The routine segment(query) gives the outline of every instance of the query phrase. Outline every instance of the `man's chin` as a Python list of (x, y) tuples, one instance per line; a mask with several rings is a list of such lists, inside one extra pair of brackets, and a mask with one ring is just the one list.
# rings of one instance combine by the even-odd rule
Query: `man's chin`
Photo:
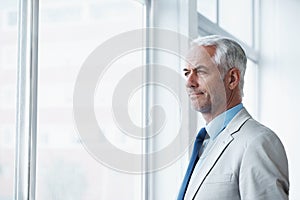
[(209, 113), (211, 109), (210, 108), (209, 106), (202, 106), (198, 104), (192, 104), (193, 109), (198, 112), (201, 112), (202, 114)]

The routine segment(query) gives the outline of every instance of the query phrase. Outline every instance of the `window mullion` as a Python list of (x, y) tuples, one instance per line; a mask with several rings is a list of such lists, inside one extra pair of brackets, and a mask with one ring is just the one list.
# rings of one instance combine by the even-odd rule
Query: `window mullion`
[(38, 47), (38, 20), (39, 0), (19, 0), (19, 13), (18, 58), (17, 110), (16, 146), (15, 178), (14, 199), (19, 200), (35, 200), (36, 152), (36, 137), (37, 115), (37, 69)]

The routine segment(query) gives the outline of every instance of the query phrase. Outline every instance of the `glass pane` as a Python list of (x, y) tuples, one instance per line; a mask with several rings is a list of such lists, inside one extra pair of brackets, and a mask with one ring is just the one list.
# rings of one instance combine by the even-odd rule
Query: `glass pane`
[(220, 26), (230, 33), (232, 34), (249, 45), (252, 46), (253, 41), (252, 40), (252, 32), (253, 28), (252, 21), (253, 20), (252, 11), (253, 7), (252, 6), (252, 0), (246, 0), (242, 1), (238, 0), (221, 0), (223, 1), (219, 1), (219, 22)]
[(248, 59), (247, 63), (247, 67), (244, 80), (244, 94), (243, 103), (253, 117), (257, 119), (258, 111), (258, 98), (257, 100), (258, 94), (258, 68), (257, 64), (253, 63), (252, 61)]
[(13, 198), (14, 168), (15, 140), (16, 108), (17, 68), (17, 1), (8, 0), (0, 2), (0, 78), (0, 122), (0, 181), (0, 200), (12, 200)]
[[(88, 200), (111, 199), (137, 200), (141, 198), (141, 176), (113, 169), (107, 166), (104, 160), (100, 163), (82, 140), (82, 132), (78, 132), (73, 113), (73, 94), (77, 78), (83, 68), (85, 62), (95, 49), (99, 47), (114, 36), (127, 31), (143, 27), (144, 6), (137, 1), (111, 0), (78, 0), (74, 1), (66, 0), (61, 1), (45, 0), (40, 2), (39, 70), (38, 115), (38, 140), (37, 181), (37, 199), (50, 200)], [(109, 66), (98, 78), (98, 82), (94, 97), (94, 110), (97, 121), (106, 138), (115, 146), (125, 152), (133, 152), (141, 155), (141, 140), (135, 139), (124, 134), (118, 127), (112, 114), (112, 95), (121, 80), (133, 69), (142, 65), (142, 52), (127, 52), (114, 60), (110, 60)], [(139, 120), (142, 114), (141, 103), (141, 94), (139, 90), (131, 96), (128, 107), (130, 111), (129, 115), (136, 124), (140, 124)], [(120, 43), (114, 48), (97, 56), (96, 64), (106, 59), (107, 55), (118, 50), (124, 43)], [(114, 159), (122, 161), (123, 157), (114, 157)], [(110, 155), (109, 151), (103, 153)]]
[(206, 17), (210, 20), (215, 23), (217, 22), (217, 0), (198, 0), (197, 3), (197, 11)]

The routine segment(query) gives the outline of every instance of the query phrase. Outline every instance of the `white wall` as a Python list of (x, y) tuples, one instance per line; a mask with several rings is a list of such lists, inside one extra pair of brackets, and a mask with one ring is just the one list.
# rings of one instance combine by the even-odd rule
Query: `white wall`
[(299, 62), (300, 54), (299, 46), (300, 44), (300, 29), (299, 25), (300, 15), (300, 0), (263, 0), (261, 3), (261, 49), (260, 78), (261, 83), (260, 92), (260, 121), (275, 131), (281, 139), (286, 149), (289, 162), (290, 178), (290, 199), (300, 199), (300, 168), (300, 158), (297, 153), (300, 152), (300, 122), (299, 118), (300, 108), (300, 60)]

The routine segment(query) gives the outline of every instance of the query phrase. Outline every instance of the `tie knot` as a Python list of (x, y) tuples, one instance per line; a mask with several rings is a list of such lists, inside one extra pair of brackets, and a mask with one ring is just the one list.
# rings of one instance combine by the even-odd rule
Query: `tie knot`
[(206, 129), (203, 127), (198, 133), (196, 139), (197, 142), (203, 141), (204, 140), (207, 133)]

